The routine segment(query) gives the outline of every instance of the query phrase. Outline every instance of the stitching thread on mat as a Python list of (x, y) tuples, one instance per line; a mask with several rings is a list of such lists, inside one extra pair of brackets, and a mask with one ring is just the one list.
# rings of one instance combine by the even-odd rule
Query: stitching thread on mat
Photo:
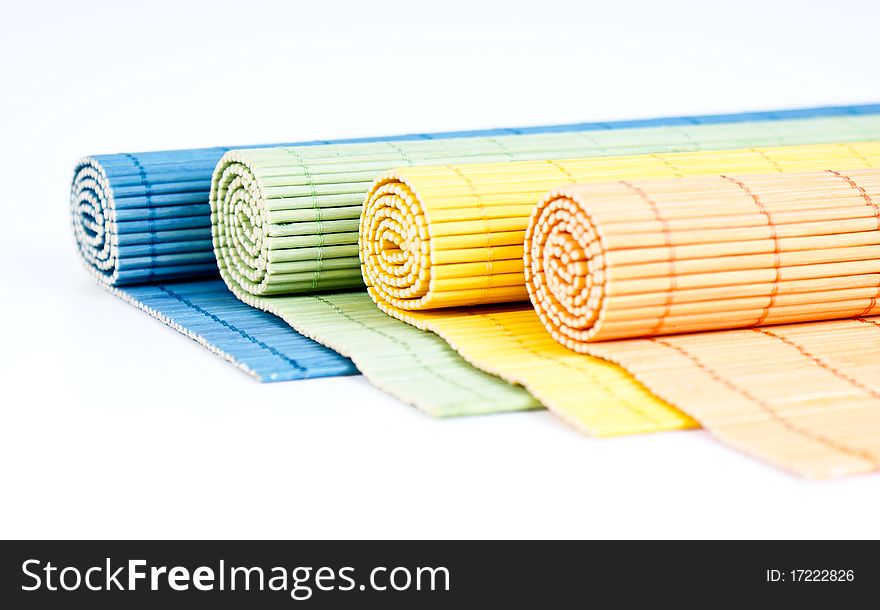
[[(867, 461), (876, 468), (880, 468), (880, 463), (874, 455), (840, 444), (833, 440), (796, 426), (788, 419), (781, 416), (765, 401), (758, 398), (745, 389), (722, 377), (719, 373), (708, 366), (697, 357), (680, 346), (672, 344), (667, 340), (659, 338), (652, 338), (648, 340), (665, 346), (681, 354), (693, 362), (696, 366), (718, 382), (744, 397), (758, 406), (771, 417), (771, 419), (790, 431), (849, 457), (853, 457)], [(760, 332), (762, 329), (753, 329)]]
[(487, 319), (524, 350), (539, 358), (574, 371), (579, 374), (586, 374), (590, 379), (594, 383), (633, 414), (655, 424), (662, 424), (663, 422), (626, 399), (622, 398), (596, 375), (592, 371), (592, 367), (583, 368), (553, 356), (541, 352), (527, 345), (519, 336), (515, 335), (501, 322), (491, 314), (482, 313), (477, 310), (468, 310), (469, 315)]
[(704, 144), (694, 139), (693, 135), (687, 125), (680, 125), (678, 126), (670, 126), (670, 131), (678, 134), (684, 137), (690, 147), (696, 151), (702, 151), (704, 148)]
[(766, 217), (770, 231), (770, 235), (774, 245), (774, 266), (775, 276), (769, 302), (764, 308), (757, 321), (750, 326), (760, 326), (768, 317), (771, 309), (775, 304), (779, 292), (781, 279), (781, 253), (779, 240), (775, 223), (769, 211), (757, 195), (747, 186), (741, 181), (731, 176), (724, 175), (722, 178), (736, 185), (747, 195), (752, 199), (758, 208), (760, 213)]
[(878, 224), (877, 229), (880, 230), (880, 205), (873, 201), (870, 196), (863, 187), (859, 185), (849, 176), (835, 170), (827, 170), (825, 171), (847, 182), (850, 187), (858, 192), (861, 197), (865, 200), (866, 204), (874, 209), (875, 213), (875, 218)]
[(487, 137), (484, 139), (498, 146), (511, 162), (516, 161), (511, 151), (508, 150), (506, 146), (495, 138), (491, 137)]
[(795, 349), (808, 359), (837, 377), (853, 385), (876, 399), (880, 399), (880, 391), (876, 390), (865, 385), (840, 370), (834, 366), (824, 361), (813, 354), (803, 347), (787, 337), (775, 333), (765, 328), (754, 328), (753, 331), (776, 339)]
[(396, 151), (406, 163), (410, 167), (414, 166), (414, 162), (410, 159), (408, 157), (404, 150), (397, 144), (390, 141), (386, 141), (385, 144), (389, 147)]
[(471, 180), (462, 172), (460, 168), (454, 165), (447, 165), (446, 168), (450, 170), (458, 176), (467, 186), (476, 199), (480, 209), (481, 219), (484, 224), (484, 232), (487, 237), (486, 250), (486, 258), (485, 262), (487, 268), (485, 285), (480, 288), (480, 301), (484, 301), (488, 292), (493, 263), (492, 256), (491, 240), (489, 238), (492, 234), (486, 213), (486, 209), (482, 197)]
[[(869, 159), (862, 153), (855, 148), (852, 144), (846, 143), (837, 144), (852, 154), (860, 160), (865, 163), (867, 168), (873, 168), (877, 166)], [(874, 138), (866, 138), (869, 140)]]
[(668, 158), (663, 155), (655, 153), (649, 155), (650, 157), (660, 161), (664, 166), (671, 171), (674, 177), (680, 178), (684, 177), (684, 175), (679, 168), (671, 162)]
[(570, 180), (572, 184), (576, 184), (577, 180), (574, 175), (570, 173), (568, 169), (561, 164), (554, 160), (546, 160), (546, 164), (547, 163), (552, 166), (559, 171)]
[(758, 155), (773, 167), (777, 172), (784, 173), (785, 169), (780, 165), (778, 161), (769, 155), (763, 148), (753, 147), (748, 149), (749, 151)]
[[(867, 205), (873, 208), (875, 213), (875, 219), (877, 223), (876, 231), (880, 231), (880, 205), (872, 199), (865, 189), (854, 181), (851, 177), (834, 170), (825, 170), (829, 173), (847, 182), (851, 188), (856, 190), (865, 201)], [(875, 308), (880, 297), (880, 281), (878, 281), (877, 291), (870, 301), (867, 307), (856, 316), (861, 317), (867, 315)]]
[(294, 158), (304, 172), (307, 183), (310, 190), (315, 214), (315, 220), (317, 227), (317, 234), (319, 238), (319, 245), (317, 248), (317, 259), (319, 266), (319, 270), (314, 272), (310, 288), (313, 291), (317, 289), (320, 271), (323, 269), (323, 232), (321, 226), (322, 221), (321, 216), (321, 209), (318, 203), (316, 187), (309, 169), (300, 155), (290, 147), (282, 149)]
[(650, 206), (656, 218), (660, 223), (664, 238), (665, 244), (669, 254), (668, 261), (670, 286), (666, 293), (666, 298), (663, 312), (655, 325), (648, 334), (653, 335), (659, 334), (671, 311), (671, 307), (673, 303), (673, 294), (677, 287), (675, 248), (672, 244), (671, 233), (668, 222), (662, 215), (656, 202), (651, 198), (647, 194), (644, 190), (627, 181), (623, 180), (619, 182), (633, 191)]
[[(154, 217), (155, 210), (154, 209), (152, 199), (153, 194), (152, 185), (149, 181), (144, 167), (134, 154), (127, 153), (121, 153), (134, 164), (139, 174), (141, 180), (141, 184), (145, 191), (145, 198), (148, 214), (148, 231), (150, 243), (150, 250), (147, 282), (154, 280), (155, 259), (152, 253), (153, 249), (153, 242), (157, 240)], [(121, 258), (117, 253), (117, 264), (119, 264)]]
[(588, 131), (580, 131), (582, 132), (577, 132), (582, 138), (586, 139), (591, 146), (595, 149), (604, 157), (611, 156), (609, 149), (603, 145)]
[(156, 285), (156, 287), (189, 308), (200, 313), (239, 335), (253, 344), (271, 353), (286, 362), (295, 369), (306, 375), (307, 369), (301, 365), (295, 360), (276, 349), (266, 344), (244, 331), (204, 309), (181, 295), (169, 289), (164, 285)]
[(860, 316), (854, 319), (856, 320), (863, 323), (876, 326), (880, 329), (880, 324), (877, 320), (869, 319)]
[[(783, 146), (789, 145), (785, 137), (784, 132), (780, 133), (777, 123), (766, 121), (761, 123), (761, 128), (771, 136), (777, 139), (778, 145)], [(761, 150), (762, 156), (766, 156)]]
[(336, 312), (347, 320), (362, 328), (385, 338), (402, 348), (418, 362), (423, 365), (423, 370), (438, 379), (448, 384), (461, 389), (465, 389), (474, 397), (488, 401), (490, 398), (478, 392), (471, 387), (462, 386), (459, 381), (451, 378), (438, 372), (420, 357), (419, 352), (413, 350), (412, 346), (396, 337), (379, 329), (372, 327), (353, 317), (334, 303), (319, 295), (310, 295), (316, 300), (322, 303)]

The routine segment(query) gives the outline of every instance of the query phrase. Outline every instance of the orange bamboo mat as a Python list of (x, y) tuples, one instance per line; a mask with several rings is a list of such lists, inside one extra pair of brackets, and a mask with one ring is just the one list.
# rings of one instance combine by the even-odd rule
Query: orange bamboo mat
[(536, 208), (525, 237), (525, 273), (530, 296), (544, 324), (558, 341), (578, 352), (585, 342), (880, 314), (877, 302), (880, 290), (880, 174), (875, 170), (751, 176), (719, 176), (657, 181), (630, 181), (569, 187), (549, 196)]
[[(453, 165), (399, 169), (377, 178), (367, 198), (361, 218), (359, 245), (363, 271), (370, 296), (386, 313), (443, 337), (465, 360), (482, 370), (524, 387), (547, 407), (584, 432), (603, 436), (695, 427), (692, 418), (653, 397), (623, 369), (596, 358), (581, 356), (561, 346), (547, 333), (527, 299), (523, 267), (523, 241), (530, 214), (538, 200), (552, 187), (564, 182), (605, 182), (611, 180), (715, 174), (732, 169), (741, 173), (776, 173), (840, 167), (880, 167), (880, 142), (757, 148), (695, 153), (678, 153), (511, 163)], [(463, 307), (505, 298), (521, 299), (526, 302), (482, 307)], [(424, 310), (439, 305), (459, 305), (451, 308)]]
[(534, 211), (525, 239), (526, 283), (539, 318), (557, 341), (576, 351), (619, 363), (656, 394), (690, 415), (728, 444), (801, 475), (823, 477), (880, 470), (880, 317), (880, 268), (880, 170), (834, 170), (801, 174), (702, 177), (673, 180), (638, 180), (566, 187), (547, 196)]
[(377, 179), (368, 197), (360, 228), (362, 266), (370, 295), (386, 313), (441, 336), (469, 362), (512, 383), (520, 384), (553, 411), (585, 433), (609, 435), (689, 427), (695, 422), (679, 409), (643, 409), (648, 403), (639, 396), (642, 388), (626, 370), (601, 359), (574, 353), (552, 339), (529, 304), (496, 302), (526, 296), (522, 262), (522, 242), (529, 219), (521, 214), (553, 186), (566, 181), (587, 183), (718, 174), (727, 171), (737, 174), (771, 174), (820, 170), (830, 167), (880, 167), (880, 143), (869, 142), (822, 146), (772, 147), (698, 153), (661, 154), (611, 158), (398, 169)]

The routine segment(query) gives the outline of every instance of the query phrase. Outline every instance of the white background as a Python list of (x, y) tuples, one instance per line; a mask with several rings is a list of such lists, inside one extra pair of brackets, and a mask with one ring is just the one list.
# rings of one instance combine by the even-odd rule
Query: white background
[(0, 33), (0, 158), (2, 305), (0, 464), (0, 537), (294, 537), (298, 538), (621, 537), (842, 537), (880, 537), (878, 475), (824, 483), (795, 480), (719, 444), (700, 431), (598, 441), (582, 437), (545, 412), (435, 421), (381, 394), (360, 377), (260, 385), (194, 343), (100, 290), (79, 265), (68, 226), (68, 184), (76, 157), (96, 153), (760, 109), (880, 101), (876, 2), (553, 2), (290, 2), (4, 2)]

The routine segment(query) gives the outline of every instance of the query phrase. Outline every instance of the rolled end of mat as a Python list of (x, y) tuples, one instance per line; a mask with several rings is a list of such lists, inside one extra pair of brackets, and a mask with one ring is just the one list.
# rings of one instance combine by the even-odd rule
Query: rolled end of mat
[(222, 157), (214, 171), (211, 189), (211, 227), (215, 254), (224, 280), (234, 293), (247, 301), (249, 296), (263, 296), (362, 287), (357, 250), (357, 226), (360, 207), (321, 207), (319, 199), (321, 186), (315, 184), (306, 164), (298, 160), (298, 153), (292, 149), (274, 148), (230, 151)]
[(75, 167), (70, 198), (72, 228), (80, 257), (89, 271), (104, 285), (120, 286), (169, 280), (200, 277), (216, 274), (217, 268), (212, 252), (207, 203), (208, 181), (197, 174), (194, 179), (190, 174), (144, 155), (115, 154), (83, 158)]
[(377, 303), (407, 310), (418, 309), (430, 301), (430, 238), (425, 217), (417, 196), (393, 171), (379, 177), (367, 195), (359, 226), (359, 245), (362, 274), (370, 294)]
[(94, 158), (88, 157), (80, 160), (75, 167), (70, 197), (72, 227), (79, 254), (87, 269), (101, 282), (107, 285), (117, 285), (120, 274), (118, 263), (118, 238), (115, 230), (116, 218), (113, 194), (106, 174), (100, 163)]
[(386, 173), (377, 178), (367, 195), (360, 221), (359, 242), (362, 273), (371, 297), (384, 309), (417, 310), (525, 300), (522, 266), (522, 235), (528, 212), (506, 216), (508, 208), (488, 209), (475, 202), (471, 187), (452, 166), (401, 169)]
[(880, 310), (880, 170), (833, 171), (796, 174), (789, 173), (753, 176), (710, 176), (573, 186), (550, 193), (535, 210), (526, 233), (524, 258), (528, 292), (541, 320), (558, 342), (577, 351), (587, 351), (586, 342), (693, 332), (754, 327), (873, 315)]
[(588, 209), (570, 187), (550, 192), (535, 208), (525, 234), (524, 259), (526, 286), (531, 300), (543, 324), (558, 342), (575, 351), (585, 351), (583, 345), (598, 332), (602, 312), (605, 306), (606, 274), (605, 248), (600, 231), (594, 224)]

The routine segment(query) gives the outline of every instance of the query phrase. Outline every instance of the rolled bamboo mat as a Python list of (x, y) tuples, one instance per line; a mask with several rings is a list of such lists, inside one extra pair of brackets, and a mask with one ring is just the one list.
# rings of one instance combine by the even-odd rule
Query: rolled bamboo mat
[(800, 475), (822, 477), (877, 471), (880, 461), (880, 170), (840, 170), (811, 173), (752, 176), (730, 175), (657, 181), (633, 180), (566, 187), (547, 196), (533, 214), (525, 239), (525, 261), (529, 292), (538, 315), (553, 337), (573, 350), (618, 363), (655, 392), (690, 415), (726, 443)]
[(714, 174), (721, 172), (767, 174), (837, 167), (880, 168), (880, 142), (866, 142), (816, 146), (772, 147), (698, 153), (683, 153), (501, 164), (472, 164), (398, 169), (378, 177), (370, 191), (360, 225), (362, 266), (369, 293), (383, 311), (418, 328), (433, 331), (449, 343), (463, 358), (478, 368), (524, 387), (545, 405), (585, 432), (600, 436), (695, 426), (694, 420), (663, 401), (640, 394), (634, 378), (623, 369), (594, 358), (578, 356), (552, 339), (528, 303), (496, 304), (502, 301), (528, 298), (525, 285), (522, 242), (534, 202), (555, 184)]
[(880, 174), (875, 170), (739, 177), (730, 175), (658, 181), (629, 181), (569, 187), (546, 198), (533, 212), (525, 237), (524, 260), (528, 293), (542, 321), (557, 341), (576, 351), (584, 351), (588, 342), (871, 315), (875, 313), (880, 285)]
[[(212, 170), (227, 148), (218, 148), (89, 156), (77, 164), (71, 191), (72, 223), (78, 251), (87, 269), (105, 288), (195, 340), (257, 378), (266, 381), (296, 379), (312, 375), (345, 374), (356, 372), (351, 363), (293, 334), (281, 337), (276, 319), (245, 306), (232, 297), (221, 281), (208, 279), (218, 275), (210, 237), (208, 198)], [(295, 145), (316, 145), (347, 142), (431, 140), (456, 137), (489, 137), (524, 134), (627, 129), (757, 121), (782, 122), (816, 118), (839, 119), (836, 125), (844, 139), (875, 128), (870, 120), (880, 112), (880, 105), (815, 108), (738, 114), (683, 117), (411, 135), (346, 140), (304, 142)]]
[[(296, 317), (297, 308), (265, 298), (348, 289), (363, 289), (357, 245), (357, 233), (363, 198), (377, 172), (399, 165), (538, 159), (560, 156), (602, 156), (617, 152), (715, 149), (733, 142), (757, 143), (846, 139), (865, 132), (880, 134), (880, 116), (762, 122), (489, 137), (427, 141), (405, 141), (227, 151), (216, 167), (211, 190), (212, 232), (221, 275), (234, 294), (249, 304), (268, 312), (284, 311), (283, 317), (297, 332), (316, 338), (307, 321)], [(438, 340), (437, 353), (444, 353), (445, 367), (456, 361), (462, 375), (478, 379), (484, 387), (495, 385), (502, 400), (486, 400), (487, 391), (473, 405), (436, 408), (432, 403), (446, 399), (431, 392), (428, 384), (413, 389), (419, 394), (394, 394), (434, 414), (475, 412), (484, 413), (491, 402), (494, 411), (538, 406), (519, 389), (514, 397), (505, 383), (475, 371)], [(351, 357), (363, 373), (370, 367), (340, 335), (322, 336), (319, 342)], [(532, 201), (520, 207), (524, 218), (533, 205)], [(390, 390), (393, 383), (376, 379), (376, 384)], [(679, 427), (683, 418), (677, 413), (671, 426)], [(519, 290), (526, 299), (523, 279), (519, 279)], [(412, 367), (430, 366), (413, 359)], [(658, 403), (643, 391), (644, 401)], [(362, 300), (363, 307), (370, 308), (368, 300)], [(378, 358), (371, 351), (366, 358)]]
[[(403, 141), (238, 150), (228, 151), (218, 162), (211, 185), (212, 237), (221, 274), (234, 292), (262, 296), (363, 287), (358, 254), (358, 225), (364, 196), (378, 173), (401, 166), (505, 162), (583, 157), (603, 157), (666, 152), (716, 150), (729, 148), (839, 142), (880, 139), (880, 115), (866, 117), (779, 121), (488, 137), (455, 138), (430, 141)], [(527, 215), (535, 201), (521, 201), (522, 210), (509, 212), (518, 218)], [(525, 298), (523, 281), (516, 282), (521, 293), (518, 298)], [(558, 183), (561, 174), (551, 166), (550, 171)], [(503, 217), (489, 219), (498, 226), (505, 222)]]

